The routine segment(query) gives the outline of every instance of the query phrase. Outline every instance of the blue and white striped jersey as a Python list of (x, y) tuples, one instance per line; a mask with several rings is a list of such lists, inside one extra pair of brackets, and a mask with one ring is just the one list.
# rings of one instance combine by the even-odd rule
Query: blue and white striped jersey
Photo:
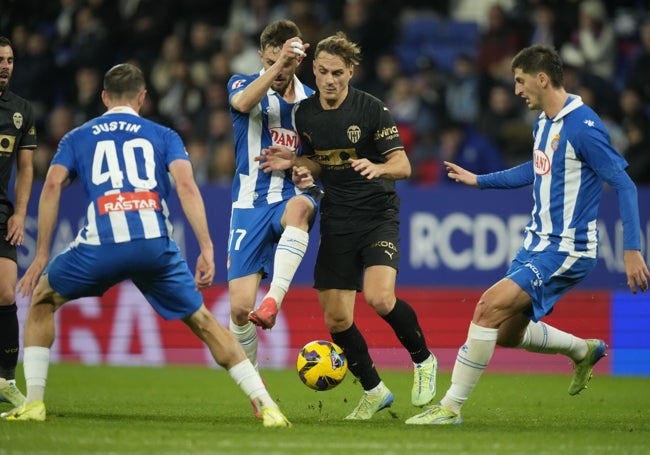
[(553, 250), (567, 253), (572, 256), (597, 258), (597, 217), (603, 189), (603, 182), (608, 182), (628, 166), (626, 160), (611, 146), (609, 136), (603, 123), (594, 111), (583, 103), (580, 97), (571, 95), (564, 107), (554, 118), (550, 120), (542, 111), (533, 129), (534, 145), (532, 165), (534, 172), (534, 204), (531, 221), (526, 228), (524, 247), (531, 251)]
[(51, 164), (63, 165), (69, 170), (71, 178), (78, 177), (85, 190), (87, 207), (84, 225), (74, 242), (97, 245), (127, 242), (133, 240), (171, 236), (172, 232), (167, 201), (171, 187), (168, 166), (177, 159), (189, 159), (182, 140), (175, 131), (139, 116), (135, 111), (128, 107), (115, 108), (69, 132), (61, 141)]
[[(277, 171), (265, 173), (259, 169), (259, 164), (253, 157), (260, 156), (261, 150), (272, 145), (284, 145), (297, 150), (299, 143), (299, 138), (296, 132), (293, 114), (294, 103), (287, 103), (274, 89), (269, 89), (262, 101), (248, 113), (241, 113), (230, 107), (234, 130), (236, 169), (232, 189), (233, 208), (249, 208), (266, 205), (285, 200), (299, 193), (292, 182), (290, 172)], [(229, 99), (244, 88), (263, 73), (263, 69), (260, 73), (252, 75), (235, 74), (228, 82)], [(296, 97), (296, 103), (312, 94), (313, 90), (302, 84), (295, 75), (293, 80)]]

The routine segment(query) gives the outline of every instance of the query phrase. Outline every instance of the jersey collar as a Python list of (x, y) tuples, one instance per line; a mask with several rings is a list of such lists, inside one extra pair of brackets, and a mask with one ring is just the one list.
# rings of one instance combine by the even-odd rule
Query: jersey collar
[[(569, 94), (564, 106), (556, 116), (549, 120), (555, 122), (560, 120), (568, 114), (584, 104), (581, 97), (578, 95), (573, 94)], [(543, 118), (548, 118), (542, 110), (540, 117)]]
[(293, 80), (294, 88), (295, 92), (296, 100), (301, 100), (307, 97), (304, 86), (302, 83), (294, 73)]
[[(293, 76), (293, 83), (295, 95), (295, 100), (298, 101), (303, 99), (307, 97), (304, 86), (295, 74)], [(272, 95), (278, 93), (270, 87), (267, 91), (267, 95)], [(261, 69), (259, 73), (260, 76), (265, 73), (265, 69)]]
[(139, 116), (139, 115), (135, 110), (128, 106), (117, 106), (107, 111), (104, 115), (108, 114), (119, 113), (125, 113), (134, 115)]

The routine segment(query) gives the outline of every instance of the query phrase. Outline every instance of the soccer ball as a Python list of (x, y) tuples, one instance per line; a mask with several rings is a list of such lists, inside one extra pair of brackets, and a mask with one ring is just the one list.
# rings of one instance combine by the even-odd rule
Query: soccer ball
[(323, 340), (316, 340), (308, 343), (300, 350), (297, 357), (296, 366), (297, 371), (300, 378), (303, 383), (314, 390), (321, 391), (329, 390), (335, 387), (342, 382), (348, 370), (348, 364), (345, 355), (339, 346), (331, 342)]

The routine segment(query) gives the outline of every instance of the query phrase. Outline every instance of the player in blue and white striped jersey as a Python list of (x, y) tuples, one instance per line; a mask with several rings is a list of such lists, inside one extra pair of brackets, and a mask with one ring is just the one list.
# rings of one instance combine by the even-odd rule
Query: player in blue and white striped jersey
[[(293, 110), (296, 103), (312, 94), (313, 90), (301, 83), (295, 73), (310, 44), (302, 42), (300, 29), (292, 21), (278, 20), (268, 25), (261, 34), (259, 54), (263, 68), (257, 75), (233, 75), (228, 83), (229, 98), (235, 137), (236, 171), (232, 188), (232, 208), (228, 249), (228, 275), (231, 311), (230, 328), (242, 345), (251, 361), (257, 365), (258, 339), (256, 325), (266, 329), (273, 328), (279, 308), (307, 248), (309, 231), (313, 223), (319, 192), (302, 191), (295, 185), (305, 188), (313, 185), (313, 179), (306, 168), (286, 172), (263, 170), (257, 161), (271, 145), (282, 145), (299, 152), (299, 139), (294, 127)], [(268, 273), (273, 259), (273, 278), (268, 291), (258, 308), (254, 309), (261, 281)]]
[[(24, 369), (27, 388), (25, 404), (3, 415), (8, 420), (46, 420), (46, 409), (43, 402), (50, 358), (50, 348), (54, 341), (54, 312), (69, 300), (90, 296), (100, 296), (111, 286), (128, 279), (134, 283), (154, 309), (165, 319), (181, 319), (208, 347), (216, 362), (227, 370), (233, 379), (260, 409), (264, 426), (287, 427), (291, 425), (268, 393), (259, 375), (232, 334), (219, 324), (204, 304), (200, 290), (210, 286), (214, 277), (214, 254), (202, 197), (194, 179), (192, 167), (181, 139), (176, 132), (139, 116), (146, 95), (144, 74), (132, 64), (119, 64), (105, 74), (102, 99), (109, 111), (71, 131), (62, 139), (48, 171), (39, 202), (37, 251), (34, 260), (19, 283), (18, 290), (24, 295), (33, 294), (25, 325)], [(88, 199), (85, 224), (75, 241), (66, 249), (48, 262), (63, 186), (76, 177), (81, 181)], [(198, 241), (200, 252), (194, 277), (172, 238), (167, 201), (171, 186), (170, 175), (174, 180), (182, 208)]]
[(505, 277), (487, 290), (477, 304), (465, 344), (460, 348), (452, 375), (452, 384), (439, 404), (407, 420), (408, 424), (457, 424), (462, 422), (460, 411), (490, 360), (496, 345), (549, 354), (562, 354), (570, 358), (575, 366), (568, 393), (574, 396), (586, 388), (594, 366), (606, 353), (605, 341), (597, 339), (582, 339), (541, 322), (542, 318), (551, 312), (559, 299), (588, 275), (596, 264), (598, 248), (597, 215), (605, 182), (617, 192), (624, 233), (624, 260), (628, 286), (632, 292), (647, 291), (650, 273), (641, 253), (639, 212), (636, 187), (626, 172), (627, 162), (611, 145), (608, 133), (598, 115), (577, 96), (567, 93), (563, 86), (563, 65), (555, 49), (544, 46), (531, 46), (520, 51), (514, 58), (511, 65), (514, 74), (515, 94), (523, 98), (530, 110), (542, 110), (533, 129), (533, 160), (508, 170), (478, 176), (452, 163), (446, 162), (449, 178), (477, 188), (512, 188), (533, 185), (534, 204), (531, 220), (526, 227), (523, 246), (514, 259)]

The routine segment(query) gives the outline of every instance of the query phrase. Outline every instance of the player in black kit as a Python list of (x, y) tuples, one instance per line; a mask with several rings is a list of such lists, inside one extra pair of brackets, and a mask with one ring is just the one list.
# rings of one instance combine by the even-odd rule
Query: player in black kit
[[(13, 408), (22, 406), (25, 398), (15, 385), (15, 372), (19, 351), (19, 329), (15, 296), (18, 270), (17, 261), (17, 246), (23, 244), (26, 213), (33, 180), (33, 153), (37, 146), (37, 142), (33, 111), (29, 102), (13, 93), (8, 89), (14, 66), (14, 55), (10, 40), (0, 36), (0, 278), (0, 356), (0, 401), (10, 402)], [(14, 164), (17, 168), (14, 189), (14, 203), (10, 198), (8, 189)]]
[[(394, 395), (381, 380), (369, 354), (367, 343), (353, 320), (356, 293), (362, 290), (366, 301), (391, 327), (412, 358), (415, 375), (411, 398), (414, 406), (423, 406), (431, 402), (435, 394), (436, 358), (429, 350), (415, 313), (411, 306), (394, 295), (399, 259), (399, 201), (394, 181), (410, 177), (411, 167), (395, 124), (388, 110), (381, 101), (348, 85), (360, 58), (360, 48), (340, 32), (319, 42), (315, 51), (313, 64), (317, 93), (300, 103), (295, 112), (296, 127), (302, 142), (302, 156), (295, 159), (302, 165), (310, 161), (320, 166), (309, 166), (314, 175), (319, 175), (325, 192), (320, 209), (320, 242), (314, 274), (319, 299), (332, 340), (343, 349), (349, 361), (349, 369), (359, 380), (365, 392), (359, 404), (345, 419), (350, 420), (367, 420), (380, 410), (390, 406)], [(282, 166), (276, 161), (287, 158), (278, 147), (270, 147), (262, 167)]]

